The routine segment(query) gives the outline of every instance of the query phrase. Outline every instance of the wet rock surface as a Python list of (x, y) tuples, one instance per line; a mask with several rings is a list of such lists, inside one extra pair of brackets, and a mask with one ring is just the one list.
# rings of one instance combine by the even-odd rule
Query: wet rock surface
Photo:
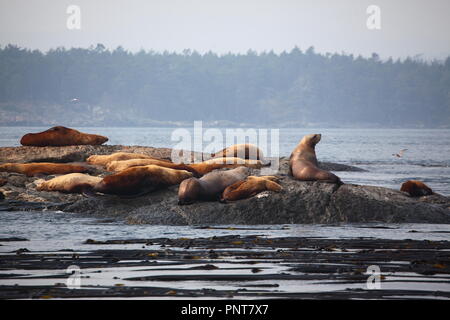
[[(450, 223), (450, 198), (435, 194), (418, 198), (412, 198), (400, 191), (380, 187), (345, 184), (341, 186), (319, 182), (303, 182), (292, 179), (288, 174), (289, 165), (287, 158), (281, 158), (279, 174), (283, 191), (279, 193), (266, 191), (248, 199), (228, 203), (210, 202), (199, 202), (191, 205), (179, 206), (177, 194), (178, 186), (174, 186), (135, 198), (126, 198), (105, 195), (87, 198), (78, 194), (65, 194), (57, 192), (39, 192), (35, 190), (37, 178), (13, 173), (0, 173), (0, 178), (7, 181), (0, 189), (5, 198), (1, 203), (0, 210), (60, 210), (98, 216), (121, 218), (132, 224), (163, 224), (178, 225), (201, 224), (268, 224), (301, 223), (370, 222), (379, 222), (398, 223), (402, 222), (419, 223)], [(134, 146), (101, 146), (35, 147), (0, 148), (0, 162), (22, 162), (43, 161), (64, 162), (83, 161), (89, 156), (95, 154), (108, 154), (120, 151), (142, 153), (161, 158), (170, 158), (171, 149)], [(333, 171), (361, 171), (362, 169), (342, 164), (320, 163), (320, 167)], [(103, 176), (110, 173), (97, 166), (94, 174)], [(252, 175), (259, 175), (261, 171), (252, 169)]]

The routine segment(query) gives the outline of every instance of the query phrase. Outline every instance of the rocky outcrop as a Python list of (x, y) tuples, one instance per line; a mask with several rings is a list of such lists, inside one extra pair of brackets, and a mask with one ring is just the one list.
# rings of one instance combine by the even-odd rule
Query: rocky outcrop
[[(36, 178), (28, 178), (22, 175), (9, 173), (0, 173), (0, 178), (6, 179), (7, 183), (0, 189), (6, 198), (0, 206), (0, 210), (18, 210), (22, 207), (26, 210), (52, 209), (98, 216), (118, 217), (134, 224), (170, 224), (175, 225), (198, 224), (264, 224), (309, 223), (366, 222), (413, 223), (450, 223), (450, 199), (437, 194), (419, 198), (412, 198), (403, 192), (381, 187), (352, 185), (348, 184), (340, 186), (326, 183), (296, 181), (288, 175), (288, 159), (281, 157), (279, 175), (283, 191), (279, 193), (263, 192), (252, 198), (229, 203), (209, 202), (202, 202), (179, 207), (177, 194), (178, 186), (174, 186), (135, 198), (124, 198), (113, 196), (101, 196), (88, 198), (75, 194), (64, 194), (57, 192), (36, 192), (35, 187)], [(82, 161), (92, 154), (107, 154), (121, 150), (148, 154), (159, 157), (170, 157), (171, 149), (164, 149), (144, 147), (102, 146), (76, 146), (72, 147), (32, 148), (34, 147), (0, 148), (0, 158), (5, 162), (51, 161), (59, 162)], [(319, 163), (322, 168), (333, 171), (360, 171), (361, 169), (341, 164)], [(98, 175), (109, 174), (99, 169)], [(252, 174), (258, 174), (258, 170), (253, 170)]]
[(284, 189), (281, 193), (264, 192), (254, 197), (230, 203), (208, 202), (201, 202), (190, 205), (178, 206), (177, 187), (173, 187), (150, 194), (146, 196), (133, 199), (123, 199), (108, 196), (81, 200), (64, 208), (65, 211), (110, 216), (125, 217), (130, 224), (173, 224), (177, 225), (192, 224), (269, 224), (302, 223), (374, 222), (400, 223), (404, 222), (413, 223), (450, 223), (450, 200), (446, 197), (435, 195), (435, 199), (415, 199), (399, 191), (378, 187), (351, 185), (338, 185), (316, 182), (304, 182), (296, 181), (288, 177), (283, 177), (280, 182)]

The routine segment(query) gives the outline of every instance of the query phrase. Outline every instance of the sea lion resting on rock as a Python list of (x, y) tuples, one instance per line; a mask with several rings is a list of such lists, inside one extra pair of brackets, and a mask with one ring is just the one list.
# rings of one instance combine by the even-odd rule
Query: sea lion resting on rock
[(296, 179), (304, 181), (321, 181), (342, 184), (340, 178), (328, 171), (319, 169), (315, 151), (315, 145), (321, 140), (321, 134), (309, 134), (304, 137), (291, 154), (289, 162), (290, 168), (290, 174)]
[(260, 168), (262, 165), (259, 160), (249, 160), (231, 157), (226, 158), (215, 158), (200, 163), (188, 164), (177, 164), (169, 161), (156, 159), (134, 159), (109, 162), (106, 167), (108, 171), (114, 171), (116, 172), (124, 170), (131, 167), (137, 166), (148, 165), (152, 164), (179, 170), (185, 170), (193, 173), (195, 177), (199, 177), (217, 169), (228, 168), (235, 168), (240, 166), (244, 166), (254, 168)]
[(256, 146), (252, 144), (236, 144), (222, 150), (211, 155), (213, 158), (224, 157), (236, 157), (244, 159), (263, 160), (264, 158), (262, 150)]
[(106, 167), (110, 162), (115, 161), (120, 161), (134, 159), (151, 159), (165, 161), (167, 160), (163, 160), (152, 157), (148, 155), (135, 153), (122, 152), (118, 152), (108, 155), (92, 155), (86, 159), (87, 162), (94, 165), (98, 165)]
[(235, 183), (229, 186), (223, 191), (222, 196), (222, 200), (233, 201), (249, 198), (261, 192), (268, 190), (278, 192), (282, 190), (282, 187), (275, 181), (278, 181), (278, 178), (274, 176), (249, 176), (246, 180), (242, 180)]
[(88, 172), (89, 168), (85, 166), (79, 165), (66, 164), (56, 163), (28, 163), (24, 164), (18, 163), (6, 163), (0, 165), (0, 172), (13, 172), (27, 175), (29, 177), (42, 174), (46, 175), (57, 174), (79, 173)]
[(218, 200), (225, 188), (226, 188), (234, 183), (245, 179), (248, 172), (248, 168), (241, 166), (237, 168), (229, 170), (211, 172), (205, 175), (201, 178), (191, 178), (181, 182), (178, 193), (179, 200), (178, 204), (180, 205), (191, 204), (198, 200)]
[(212, 171), (217, 169), (228, 168), (236, 168), (242, 166), (252, 168), (262, 168), (262, 163), (258, 160), (251, 160), (243, 159), (235, 157), (222, 157), (220, 158), (215, 158), (204, 161), (200, 163), (196, 163), (188, 165), (192, 168), (200, 175), (204, 175)]
[(152, 191), (166, 186), (178, 184), (184, 180), (192, 177), (193, 173), (183, 170), (179, 170), (153, 165), (149, 165), (145, 166), (140, 166), (132, 167), (118, 173), (104, 177), (99, 183), (94, 186), (93, 191), (107, 194), (124, 195), (134, 195)]
[(74, 129), (68, 128), (61, 126), (57, 126), (49, 129), (45, 131), (37, 133), (30, 133), (25, 135), (21, 138), (20, 143), (25, 146), (37, 146), (41, 147), (48, 146), (57, 146), (80, 145), (100, 145), (108, 141), (108, 138), (100, 135), (84, 133)]
[(432, 189), (427, 186), (427, 185), (420, 181), (414, 180), (409, 180), (402, 184), (400, 191), (401, 189), (401, 191), (409, 193), (410, 196), (415, 197), (419, 197), (427, 195), (432, 195), (433, 193)]
[(36, 189), (38, 191), (57, 191), (65, 193), (82, 193), (83, 191), (92, 189), (95, 185), (99, 183), (102, 179), (101, 177), (91, 176), (86, 174), (78, 173), (72, 173), (70, 174), (62, 175), (54, 178), (47, 181), (38, 182)]

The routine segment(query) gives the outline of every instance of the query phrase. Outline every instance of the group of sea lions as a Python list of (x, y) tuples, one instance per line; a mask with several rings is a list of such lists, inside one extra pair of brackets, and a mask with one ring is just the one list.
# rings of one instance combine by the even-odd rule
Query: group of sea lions
[[(60, 175), (52, 179), (39, 181), (36, 190), (41, 191), (56, 191), (68, 193), (81, 193), (89, 195), (98, 193), (125, 196), (135, 196), (173, 185), (179, 185), (178, 196), (180, 205), (190, 204), (202, 200), (234, 201), (251, 197), (265, 190), (279, 192), (283, 189), (276, 176), (249, 176), (249, 168), (262, 168), (264, 157), (262, 151), (252, 144), (236, 144), (211, 155), (211, 159), (197, 163), (188, 164), (182, 163), (174, 163), (170, 160), (157, 158), (144, 154), (121, 152), (105, 155), (93, 155), (87, 158), (86, 163), (71, 164), (51, 163), (6, 163), (0, 165), (0, 171), (15, 172), (29, 176), (46, 175)], [(319, 168), (314, 146), (321, 140), (321, 134), (309, 134), (304, 137), (292, 152), (289, 161), (289, 173), (292, 178), (302, 181), (319, 181), (329, 183), (343, 184), (340, 178), (328, 171)], [(58, 126), (39, 133), (29, 133), (22, 137), (21, 143), (26, 146), (100, 145), (108, 141), (107, 137), (85, 133), (69, 128)], [(402, 185), (401, 190), (413, 196), (420, 196), (432, 194), (432, 190), (420, 181), (410, 180)], [(103, 177), (89, 175), (91, 166), (101, 166), (112, 173)]]

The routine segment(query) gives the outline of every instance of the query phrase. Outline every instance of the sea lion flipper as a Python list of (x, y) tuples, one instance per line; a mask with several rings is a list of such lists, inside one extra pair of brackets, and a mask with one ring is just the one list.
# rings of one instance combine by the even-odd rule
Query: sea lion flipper
[(266, 181), (266, 186), (267, 190), (273, 191), (275, 192), (279, 192), (283, 189), (281, 185), (273, 181), (269, 180)]

